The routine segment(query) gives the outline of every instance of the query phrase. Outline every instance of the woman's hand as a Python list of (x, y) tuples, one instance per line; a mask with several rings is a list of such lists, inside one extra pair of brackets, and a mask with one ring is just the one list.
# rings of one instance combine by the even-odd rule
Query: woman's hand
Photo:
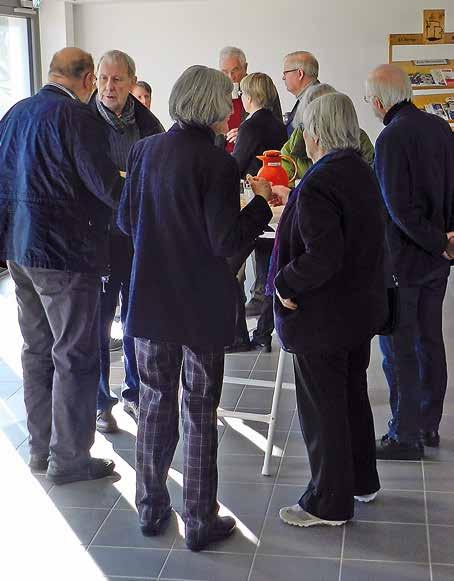
[(275, 207), (285, 205), (287, 202), (289, 194), (291, 190), (290, 188), (280, 185), (272, 186), (272, 195), (269, 201), (270, 206)]
[(444, 253), (441, 255), (445, 258), (449, 260), (453, 260), (454, 258), (454, 232), (451, 231), (446, 233), (447, 238), (448, 242), (447, 241), (447, 246)]
[(270, 199), (272, 195), (271, 184), (266, 180), (264, 178), (254, 177), (248, 174), (246, 177), (249, 183), (254, 194), (263, 197), (268, 203)]
[(290, 299), (284, 299), (281, 297), (279, 293), (276, 288), (276, 294), (278, 298), (284, 307), (290, 310), (297, 310), (299, 306)]

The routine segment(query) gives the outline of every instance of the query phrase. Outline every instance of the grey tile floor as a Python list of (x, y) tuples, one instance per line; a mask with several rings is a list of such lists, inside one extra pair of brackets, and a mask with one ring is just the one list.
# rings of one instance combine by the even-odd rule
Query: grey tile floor
[[(0, 488), (0, 502), (6, 517), (0, 525), (0, 533), (15, 529), (17, 515), (26, 516), (35, 533), (22, 541), (20, 555), (27, 555), (36, 544), (61, 554), (60, 564), (37, 556), (30, 573), (24, 574), (27, 560), (15, 555), (15, 566), (8, 571), (4, 555), (0, 560), (0, 579), (7, 581), (66, 579), (172, 580), (261, 581), (454, 581), (454, 388), (449, 385), (441, 431), (441, 448), (430, 450), (422, 462), (379, 462), (382, 490), (374, 503), (356, 506), (355, 518), (344, 527), (301, 529), (284, 525), (278, 518), (279, 507), (296, 502), (309, 476), (309, 466), (295, 411), (295, 393), (291, 386), (284, 390), (279, 411), (271, 477), (260, 475), (266, 432), (265, 424), (226, 420), (219, 424), (219, 498), (222, 514), (233, 514), (238, 520), (238, 530), (232, 538), (198, 554), (187, 552), (182, 536), (181, 505), (181, 445), (177, 450), (169, 479), (169, 488), (176, 511), (165, 534), (154, 539), (142, 537), (138, 529), (134, 501), (134, 459), (135, 425), (118, 404), (114, 410), (122, 431), (107, 437), (97, 434), (93, 454), (114, 457), (119, 474), (114, 478), (88, 483), (77, 483), (60, 487), (51, 486), (42, 474), (32, 478), (25, 465), (28, 455), (24, 405), (17, 353), (20, 346), (10, 288), (0, 288), (0, 316), (4, 315), (7, 303), (9, 328), (1, 327), (0, 347), (0, 444), (2, 460), (9, 458), (9, 470), (4, 472), (13, 484), (5, 489)], [(279, 352), (274, 344), (272, 354), (259, 353), (227, 355), (225, 376), (239, 381), (224, 384), (222, 403), (224, 408), (262, 412), (269, 410), (273, 389), (268, 385), (244, 385), (243, 379), (273, 381)], [(380, 367), (380, 355), (374, 341), (369, 377), (377, 436), (385, 431), (388, 409), (386, 385)], [(445, 336), (449, 363), (454, 362), (454, 288), (450, 285), (445, 306)], [(118, 394), (123, 376), (121, 359), (117, 354), (112, 360), (112, 387)], [(284, 381), (293, 382), (291, 362), (287, 360)]]

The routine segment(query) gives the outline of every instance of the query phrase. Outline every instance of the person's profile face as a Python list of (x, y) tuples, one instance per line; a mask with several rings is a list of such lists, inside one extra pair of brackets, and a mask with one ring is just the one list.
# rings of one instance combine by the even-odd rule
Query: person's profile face
[(220, 68), (221, 72), (227, 76), (233, 83), (239, 83), (247, 74), (247, 65), (242, 66), (238, 58), (234, 57), (228, 57), (223, 59), (220, 63)]
[(132, 91), (132, 95), (137, 99), (146, 107), (151, 110), (151, 103), (152, 101), (151, 96), (148, 92), (144, 87), (135, 85)]
[(121, 115), (126, 103), (129, 94), (132, 90), (137, 78), (128, 76), (128, 69), (125, 63), (121, 62), (103, 60), (99, 66), (97, 78), (97, 86), (100, 100), (105, 106), (117, 115)]

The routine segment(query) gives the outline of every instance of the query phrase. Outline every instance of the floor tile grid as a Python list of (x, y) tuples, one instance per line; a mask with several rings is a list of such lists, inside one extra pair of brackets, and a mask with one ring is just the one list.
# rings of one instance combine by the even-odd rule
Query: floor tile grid
[[(258, 550), (265, 527), (267, 519), (272, 498), (277, 484), (282, 463), (284, 455), (280, 458), (277, 470), (277, 475), (272, 485), (272, 490), (269, 498), (267, 507), (265, 513), (265, 517), (262, 524), (258, 538), (258, 543), (255, 549), (247, 581), (251, 581), (254, 569), (254, 565), (258, 554)], [(287, 446), (288, 440), (290, 436), (290, 429), (289, 427), (284, 447), (284, 451)]]
[(96, 531), (93, 536), (89, 543), (88, 543), (86, 547), (86, 551), (88, 551), (92, 546), (96, 546), (95, 541), (102, 528), (112, 513), (116, 508), (116, 507), (120, 502), (122, 498), (122, 495), (120, 494), (116, 501), (115, 501)]
[(430, 581), (433, 581), (433, 571), (431, 553), (430, 532), (428, 511), (427, 494), (426, 487), (425, 470), (424, 461), (421, 461), (422, 466), (423, 488), (424, 499), (425, 517), (426, 530), (427, 546), (428, 555), (429, 569)]

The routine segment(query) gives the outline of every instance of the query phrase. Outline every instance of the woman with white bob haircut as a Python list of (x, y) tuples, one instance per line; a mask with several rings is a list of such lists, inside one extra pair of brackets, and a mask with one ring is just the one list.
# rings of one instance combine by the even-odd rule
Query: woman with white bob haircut
[(233, 517), (218, 517), (217, 490), (217, 410), (222, 388), (224, 364), (224, 347), (233, 342), (235, 323), (235, 280), (225, 260), (248, 246), (262, 233), (272, 214), (267, 202), (270, 194), (266, 182), (255, 181), (256, 197), (240, 212), (240, 177), (236, 162), (229, 154), (214, 145), (215, 135), (227, 131), (227, 122), (232, 110), (232, 82), (219, 71), (198, 65), (186, 70), (175, 83), (170, 96), (169, 111), (176, 124), (167, 132), (139, 142), (133, 148), (128, 161), (126, 182), (119, 209), (119, 227), (133, 238), (134, 252), (126, 330), (134, 337), (141, 385), (136, 454), (137, 489), (136, 500), (142, 533), (149, 536), (161, 533), (172, 512), (166, 480), (179, 437), (178, 391), (180, 376), (183, 389), (182, 403), (184, 464), (183, 471), (183, 515), (188, 549), (196, 551), (231, 534), (236, 526)]
[(372, 501), (380, 487), (376, 468), (374, 426), (367, 390), (366, 371), (369, 363), (371, 339), (385, 323), (387, 308), (384, 274), (384, 220), (380, 192), (372, 170), (359, 154), (359, 128), (356, 113), (350, 98), (338, 92), (316, 98), (304, 111), (304, 137), (308, 154), (314, 162), (297, 188), (291, 193), (278, 228), (270, 268), (270, 280), (274, 285), (274, 302), (276, 329), (284, 349), (293, 353), (298, 413), (311, 467), (312, 478), (297, 504), (280, 509), (280, 517), (285, 522), (295, 526), (340, 525), (353, 517), (354, 498), (360, 501)]

